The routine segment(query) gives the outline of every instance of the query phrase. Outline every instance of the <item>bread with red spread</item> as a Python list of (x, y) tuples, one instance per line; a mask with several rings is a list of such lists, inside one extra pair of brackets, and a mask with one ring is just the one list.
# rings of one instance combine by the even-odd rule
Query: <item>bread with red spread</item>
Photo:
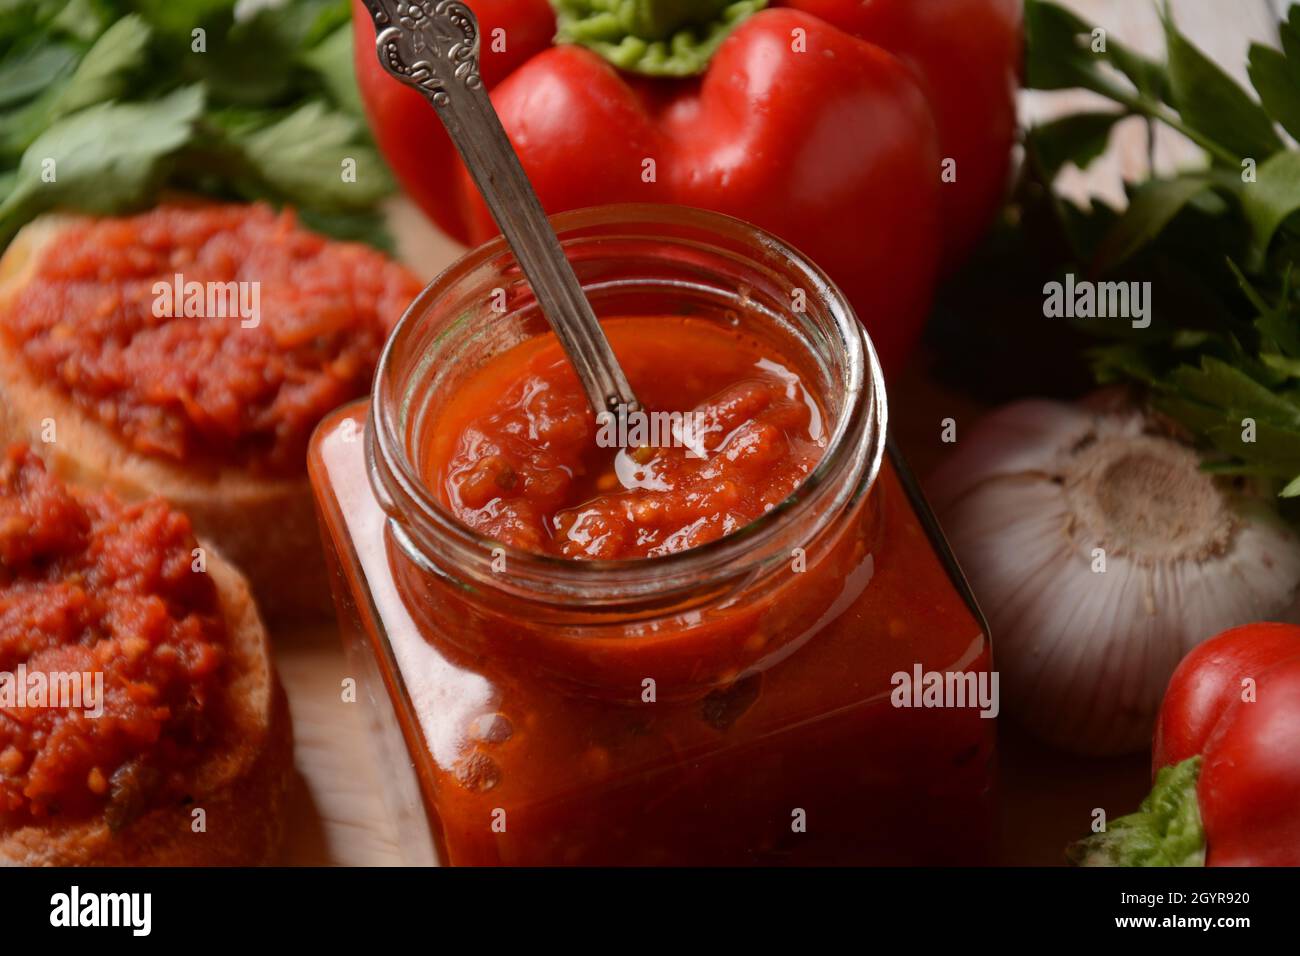
[[(30, 442), (61, 475), (85, 485), (112, 490), (129, 501), (160, 494), (190, 516), (200, 536), (211, 541), (248, 576), (264, 613), (273, 618), (329, 611), (330, 599), (305, 465), (306, 442), (318, 418), (342, 402), (365, 395), (386, 334), (420, 286), (416, 278), (372, 248), (325, 240), (299, 227), (291, 215), (256, 206), (175, 206), (115, 220), (46, 216), (24, 227), (0, 260), (0, 442)], [(236, 315), (156, 315), (160, 304), (180, 314), (187, 306), (185, 288), (217, 290), (221, 307), (225, 283), (257, 291), (257, 325)]]
[(273, 670), (266, 631), (244, 578), (213, 549), (202, 549), (203, 564), (193, 564), (196, 542), (186, 518), (158, 499), (128, 506), (109, 495), (76, 489), (47, 473), (36, 456), (18, 446), (0, 455), (0, 671), (103, 674), (97, 714), (51, 699), (25, 701), (26, 710), (0, 710), (0, 865), (251, 865), (275, 862), (281, 841), (292, 762), (292, 738), (286, 698)]

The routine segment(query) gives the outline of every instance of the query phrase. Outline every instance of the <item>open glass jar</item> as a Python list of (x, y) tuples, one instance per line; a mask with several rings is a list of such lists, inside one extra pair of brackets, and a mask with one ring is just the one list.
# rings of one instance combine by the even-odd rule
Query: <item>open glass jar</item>
[(960, 704), (910, 688), (925, 675), (966, 675), (971, 688), (988, 678), (991, 656), (985, 628), (915, 487), (886, 445), (886, 392), (872, 348), (845, 299), (818, 269), (774, 238), (728, 217), (677, 207), (619, 205), (562, 214), (553, 223), (598, 316), (686, 315), (740, 328), (773, 343), (817, 390), (829, 437), (823, 459), (790, 499), (732, 535), (664, 558), (573, 562), (505, 547), (458, 522), (421, 478), (432, 414), (484, 361), (548, 328), (502, 240), (470, 253), (433, 282), (411, 306), (385, 349), (370, 402), (344, 407), (322, 423), (312, 443), (310, 466), (350, 660), (370, 698), (389, 799), (409, 862), (456, 864), (899, 864), (980, 862), (989, 848), (994, 722), (972, 694)]

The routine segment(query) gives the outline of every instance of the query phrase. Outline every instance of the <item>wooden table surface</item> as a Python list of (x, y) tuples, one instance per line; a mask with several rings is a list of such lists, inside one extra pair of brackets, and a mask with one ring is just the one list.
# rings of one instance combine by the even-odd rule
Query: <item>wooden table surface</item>
[[(294, 725), (297, 776), (284, 862), (295, 865), (389, 865), (401, 863), (398, 846), (381, 797), (381, 783), (364, 725), (363, 702), (344, 703), (340, 686), (349, 673), (335, 629), (318, 626), (273, 634), (277, 663), (289, 696)], [(999, 726), (1001, 862), (1009, 864), (1057, 864), (1066, 843), (1086, 832), (1094, 806), (1104, 806), (1110, 816), (1133, 810), (1149, 786), (1146, 756), (1106, 760), (1084, 759), (1054, 752), (1028, 739), (1005, 719)], [(923, 355), (891, 390), (891, 424), (916, 473), (924, 475), (941, 455), (938, 423), (946, 416), (968, 421), (982, 410), (968, 399), (931, 382)], [(1178, 23), (1225, 67), (1244, 80), (1245, 49), (1250, 39), (1273, 41), (1274, 24), (1267, 0), (1181, 0), (1173, 4)], [(1123, 201), (1122, 181), (1146, 176), (1148, 161), (1145, 129), (1139, 121), (1119, 129), (1108, 154), (1086, 174), (1066, 170), (1060, 186), (1078, 199), (1097, 194), (1112, 202)], [(431, 278), (463, 251), (431, 228), (408, 202), (395, 200), (389, 213), (402, 258), (425, 278)], [(1074, 0), (1069, 4), (1128, 44), (1157, 55), (1162, 47), (1153, 6), (1143, 0)], [(1029, 94), (1021, 104), (1027, 122), (1077, 107), (1088, 98), (1073, 93)], [(1194, 160), (1195, 154), (1177, 135), (1160, 133), (1155, 160), (1159, 169)]]

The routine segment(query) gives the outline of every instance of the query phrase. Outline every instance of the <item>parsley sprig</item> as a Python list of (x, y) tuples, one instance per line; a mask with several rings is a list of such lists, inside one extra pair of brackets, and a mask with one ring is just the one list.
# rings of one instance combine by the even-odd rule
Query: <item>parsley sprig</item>
[(0, 0), (0, 249), (25, 222), (54, 207), (107, 215), (144, 207), (169, 190), (236, 199), (259, 199), (296, 206), (306, 224), (329, 234), (387, 245), (377, 203), (392, 191), (392, 181), (367, 133), (352, 72), (350, 9), (348, 0), (292, 0), (279, 4), (243, 4), (254, 12), (237, 16), (235, 0)]
[(1097, 203), (1084, 210), (1051, 193), (1050, 200), (1059, 229), (1070, 247), (1066, 269), (1079, 269), (1094, 278), (1152, 281), (1154, 317), (1149, 329), (1130, 329), (1124, 323), (1090, 324), (1088, 331), (1114, 340), (1088, 352), (1098, 382), (1134, 382), (1148, 389), (1154, 405), (1183, 424), (1217, 453), (1209, 466), (1217, 471), (1276, 480), (1282, 496), (1300, 497), (1300, 257), (1300, 153), (1289, 136), (1300, 140), (1300, 5), (1280, 24), (1281, 50), (1255, 43), (1248, 54), (1253, 96), (1189, 41), (1164, 6), (1160, 10), (1167, 47), (1163, 63), (1144, 57), (1060, 6), (1041, 0), (1027, 0), (1027, 86), (1039, 89), (1085, 88), (1111, 101), (1111, 109), (1076, 113), (1033, 128), (1026, 139), (1028, 175), (1046, 185), (1067, 162), (1084, 168), (1103, 153), (1115, 124), (1134, 115), (1179, 130), (1205, 152), (1202, 166), (1129, 186), (1129, 205), (1121, 212)]

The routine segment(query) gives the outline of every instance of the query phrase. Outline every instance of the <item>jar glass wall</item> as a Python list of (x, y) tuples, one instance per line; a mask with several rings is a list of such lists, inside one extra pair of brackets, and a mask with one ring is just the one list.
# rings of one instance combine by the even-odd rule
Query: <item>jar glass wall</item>
[(870, 344), (838, 291), (797, 253), (748, 225), (711, 213), (661, 206), (624, 206), (565, 213), (553, 221), (599, 316), (687, 316), (742, 330), (791, 360), (818, 400), (830, 438), (823, 459), (790, 499), (733, 535), (665, 558), (578, 562), (519, 551), (481, 537), (457, 521), (421, 479), (430, 424), (439, 405), (492, 357), (547, 329), (526, 283), (500, 240), (475, 251), (445, 272), (411, 305), (382, 359), (371, 401), (342, 409), (320, 425), (309, 460), (350, 660), (366, 688), (393, 811), (410, 861), (457, 864), (932, 863), (980, 861), (989, 847), (994, 723), (972, 699), (926, 706), (919, 684), (925, 675), (970, 675), (969, 685), (988, 686), (989, 639), (920, 497), (886, 447), (886, 394)]

